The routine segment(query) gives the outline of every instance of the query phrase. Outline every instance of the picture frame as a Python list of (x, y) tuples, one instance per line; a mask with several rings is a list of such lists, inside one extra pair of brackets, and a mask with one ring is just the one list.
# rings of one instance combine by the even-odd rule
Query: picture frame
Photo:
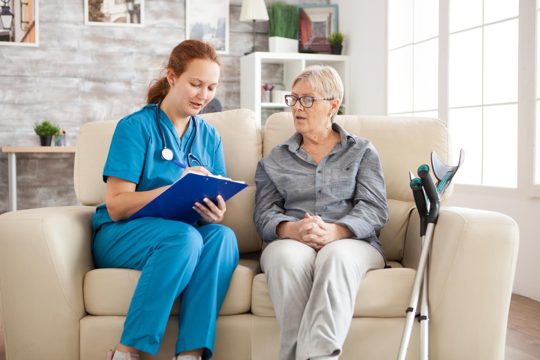
[(186, 39), (195, 39), (207, 42), (213, 46), (219, 54), (228, 54), (229, 50), (229, 0), (186, 0), (185, 22), (186, 34)]
[(144, 26), (144, 6), (145, 0), (84, 0), (84, 16), (86, 25), (107, 26), (121, 26), (140, 27)]
[(331, 53), (330, 45), (328, 39), (331, 33), (339, 31), (339, 8), (337, 4), (317, 5), (319, 4), (298, 4), (299, 12), (299, 51), (306, 53)]
[(39, 0), (0, 0), (1, 11), (2, 15), (0, 18), (0, 45), (15, 46), (24, 46), (35, 47), (39, 46)]

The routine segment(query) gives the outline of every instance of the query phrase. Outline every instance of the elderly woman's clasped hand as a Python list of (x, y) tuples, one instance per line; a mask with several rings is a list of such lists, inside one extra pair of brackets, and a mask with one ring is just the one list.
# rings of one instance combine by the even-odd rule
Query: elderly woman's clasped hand
[(347, 228), (337, 224), (328, 223), (324, 222), (320, 216), (311, 215), (307, 212), (303, 218), (295, 223), (298, 228), (298, 235), (297, 240), (298, 240), (318, 251), (319, 250), (329, 243), (334, 241), (351, 235), (350, 231)]

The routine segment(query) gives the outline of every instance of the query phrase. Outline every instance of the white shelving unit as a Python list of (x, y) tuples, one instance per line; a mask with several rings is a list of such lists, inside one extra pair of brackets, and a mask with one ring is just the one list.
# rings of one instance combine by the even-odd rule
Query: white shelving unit
[(344, 85), (343, 113), (347, 113), (347, 109), (349, 89), (349, 57), (341, 55), (313, 54), (297, 53), (284, 53), (254, 52), (241, 58), (240, 63), (241, 91), (240, 89), (241, 107), (251, 109), (256, 112), (256, 118), (259, 123), (263, 124), (266, 119), (261, 118), (261, 114), (263, 110), (267, 109), (271, 111), (283, 111), (288, 109), (284, 102), (276, 103), (261, 102), (261, 85), (268, 81), (263, 78), (262, 69), (263, 64), (278, 64), (283, 66), (283, 75), (282, 84), (284, 84), (286, 90), (291, 91), (290, 87), (294, 78), (303, 70), (310, 65), (322, 64), (334, 67), (341, 77)]

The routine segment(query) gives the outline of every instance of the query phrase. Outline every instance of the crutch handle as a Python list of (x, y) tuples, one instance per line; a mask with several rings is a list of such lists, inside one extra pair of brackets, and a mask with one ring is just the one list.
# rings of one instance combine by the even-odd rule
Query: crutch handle
[(438, 218), (439, 213), (440, 201), (438, 193), (431, 177), (429, 174), (429, 166), (423, 163), (418, 169), (418, 175), (421, 179), (422, 185), (430, 203), (429, 213), (427, 219), (428, 223), (436, 223)]
[(410, 182), (410, 186), (412, 190), (415, 203), (420, 219), (420, 235), (423, 236), (425, 235), (427, 227), (427, 220), (428, 212), (425, 195), (422, 186), (422, 182), (420, 178), (413, 178)]

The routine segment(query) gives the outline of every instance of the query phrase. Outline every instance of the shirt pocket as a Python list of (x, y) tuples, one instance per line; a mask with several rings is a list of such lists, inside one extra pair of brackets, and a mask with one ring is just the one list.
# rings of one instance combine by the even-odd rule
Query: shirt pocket
[(336, 201), (348, 201), (353, 199), (355, 194), (356, 186), (356, 176), (358, 167), (355, 160), (354, 161), (344, 166), (340, 166), (333, 169), (331, 174), (330, 181), (329, 185), (332, 193)]

